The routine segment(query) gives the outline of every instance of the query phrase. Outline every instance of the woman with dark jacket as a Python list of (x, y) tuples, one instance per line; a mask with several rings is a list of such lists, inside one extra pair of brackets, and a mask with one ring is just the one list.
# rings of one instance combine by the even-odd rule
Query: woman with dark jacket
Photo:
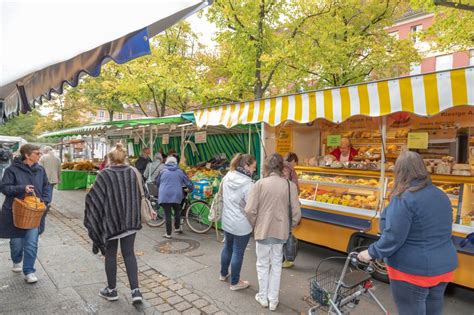
[(159, 174), (156, 179), (156, 183), (158, 187), (158, 201), (165, 211), (166, 233), (163, 237), (168, 239), (172, 238), (171, 234), (172, 230), (172, 212), (174, 209), (175, 217), (174, 225), (176, 233), (182, 233), (181, 220), (181, 203), (184, 197), (183, 187), (186, 187), (191, 190), (193, 189), (193, 184), (189, 179), (185, 172), (179, 168), (176, 157), (169, 155), (167, 158), (164, 169)]
[(86, 195), (84, 224), (94, 245), (93, 250), (95, 254), (100, 249), (105, 256), (105, 269), (107, 277), (108, 286), (99, 292), (100, 296), (110, 301), (118, 300), (116, 284), (118, 244), (120, 240), (121, 251), (130, 283), (132, 303), (141, 303), (143, 299), (139, 289), (137, 261), (135, 256), (134, 247), (136, 233), (142, 228), (141, 221), (141, 194), (138, 184), (142, 181), (141, 176), (136, 174), (137, 170), (127, 165), (125, 161), (127, 153), (119, 143), (108, 155), (110, 165), (99, 173), (91, 191)]
[(367, 262), (373, 259), (385, 259), (390, 280), (390, 286), (399, 314), (424, 314), (435, 315), (442, 314), (443, 306), (443, 298), (447, 283), (453, 280), (453, 273), (457, 266), (457, 253), (452, 241), (452, 211), (451, 204), (446, 194), (433, 185), (420, 155), (414, 152), (406, 151), (399, 156), (395, 165), (395, 176), (393, 189), (390, 196), (390, 203), (381, 215), (380, 224), (382, 235), (378, 241), (369, 246), (368, 250), (359, 253), (359, 259)]
[[(23, 271), (26, 283), (34, 283), (38, 281), (36, 276), (34, 267), (37, 255), (38, 243), (38, 236), (44, 231), (44, 220), (42, 220), (43, 225), (38, 228), (25, 230), (14, 227), (13, 219), (12, 206), (15, 198), (23, 199), (25, 195), (35, 192), (36, 196), (42, 200), (47, 206), (50, 203), (49, 184), (44, 168), (38, 164), (39, 159), (41, 154), (39, 145), (26, 144), (20, 147), (20, 156), (15, 158), (10, 166), (6, 169), (0, 185), (0, 190), (6, 197), (0, 213), (0, 238), (10, 238), (11, 258), (13, 262), (13, 272), (19, 272)], [(23, 260), (23, 266), (20, 265)]]

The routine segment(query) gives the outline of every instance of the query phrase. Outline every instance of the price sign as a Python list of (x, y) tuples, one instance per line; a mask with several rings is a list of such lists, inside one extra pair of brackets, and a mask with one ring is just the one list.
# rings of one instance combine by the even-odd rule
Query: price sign
[(341, 142), (341, 135), (328, 135), (327, 138), (327, 146), (330, 147), (336, 147), (340, 146)]
[(410, 132), (412, 133), (408, 133), (407, 146), (410, 149), (427, 149), (428, 147), (428, 133), (426, 132)]
[(292, 151), (292, 143), (293, 145), (292, 136), (293, 136), (291, 127), (280, 127), (276, 129), (276, 152), (284, 156), (288, 153)]
[(169, 134), (164, 134), (162, 138), (162, 144), (164, 145), (168, 145), (169, 143)]
[(207, 141), (207, 135), (206, 131), (201, 131), (203, 132), (197, 132), (194, 134), (195, 138), (195, 143), (197, 144), (202, 143), (206, 143)]

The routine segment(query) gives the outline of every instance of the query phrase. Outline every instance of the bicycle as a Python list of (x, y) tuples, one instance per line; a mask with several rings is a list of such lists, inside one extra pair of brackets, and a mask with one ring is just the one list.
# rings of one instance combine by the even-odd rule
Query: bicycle
[[(375, 271), (372, 263), (366, 264), (357, 259), (358, 252), (350, 252), (347, 257), (330, 257), (323, 260), (319, 263), (316, 269), (316, 275), (310, 280), (310, 294), (312, 299), (320, 304), (320, 306), (311, 307), (308, 312), (309, 315), (315, 315), (320, 307), (329, 309), (324, 313), (337, 315), (348, 314), (347, 308), (354, 309), (359, 303), (361, 296), (366, 294), (374, 300), (383, 313), (388, 315), (389, 313), (377, 298), (372, 291), (373, 286), (371, 274)], [(321, 267), (323, 263), (335, 259), (346, 259), (341, 274), (333, 269), (322, 271)]]
[[(206, 201), (200, 200), (192, 200), (191, 195), (187, 189), (184, 189), (185, 196), (181, 205), (182, 212), (183, 214), (182, 219), (187, 225), (193, 232), (201, 234), (207, 233), (212, 227), (213, 222), (207, 219), (210, 206)], [(165, 218), (164, 209), (158, 204), (158, 191), (156, 185), (148, 184), (149, 198), (157, 215), (156, 219), (148, 221), (147, 225), (151, 227), (161, 227), (165, 222)], [(216, 224), (216, 231), (217, 229), (217, 222)]]

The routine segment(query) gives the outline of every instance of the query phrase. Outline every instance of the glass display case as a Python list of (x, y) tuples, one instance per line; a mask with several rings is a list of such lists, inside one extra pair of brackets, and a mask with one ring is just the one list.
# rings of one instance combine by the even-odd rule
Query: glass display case
[(322, 168), (308, 168), (300, 167), (297, 171), (300, 187), (300, 198), (303, 205), (315, 207), (322, 209), (334, 210), (356, 214), (375, 215), (376, 211), (380, 208), (380, 192), (382, 185), (380, 185), (380, 175), (367, 175), (360, 171), (327, 170)]

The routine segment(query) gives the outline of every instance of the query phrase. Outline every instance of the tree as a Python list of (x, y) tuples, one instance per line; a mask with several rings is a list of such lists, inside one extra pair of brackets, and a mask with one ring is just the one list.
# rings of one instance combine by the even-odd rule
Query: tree
[(37, 133), (34, 132), (34, 128), (37, 122), (41, 119), (41, 115), (34, 109), (31, 113), (25, 114), (21, 114), (9, 120), (4, 124), (0, 126), (0, 134), (3, 135), (14, 136), (18, 136), (23, 138), (29, 141), (35, 141)]
[(256, 98), (293, 91), (300, 91), (309, 87), (337, 86), (363, 81), (370, 78), (393, 76), (408, 71), (411, 62), (420, 60), (410, 40), (399, 41), (387, 34), (384, 28), (393, 24), (395, 20), (404, 10), (400, 1), (356, 0), (341, 1), (325, 0), (320, 1), (300, 0), (287, 1), (277, 0), (216, 0), (208, 12), (208, 19), (215, 23), (218, 29), (219, 56), (211, 60), (211, 77), (221, 77), (220, 89), (230, 101), (252, 98)]
[(49, 101), (43, 103), (42, 107), (48, 112), (46, 115), (39, 118), (34, 126), (33, 132), (36, 134), (40, 134), (47, 131), (52, 131), (75, 127), (83, 125), (89, 121), (84, 117), (84, 113), (90, 110), (90, 106), (82, 100), (78, 98), (75, 91), (71, 89), (66, 89), (65, 93), (57, 96)]
[[(454, 7), (436, 6), (432, 0), (411, 0), (412, 6), (416, 9), (435, 13), (434, 22), (430, 28), (423, 32), (422, 38), (431, 42), (433, 49), (442, 52), (447, 52), (458, 51), (464, 49), (471, 49), (474, 45), (474, 11), (465, 10)], [(474, 8), (474, 0), (458, 0), (449, 2), (456, 3), (461, 5), (465, 4)]]

